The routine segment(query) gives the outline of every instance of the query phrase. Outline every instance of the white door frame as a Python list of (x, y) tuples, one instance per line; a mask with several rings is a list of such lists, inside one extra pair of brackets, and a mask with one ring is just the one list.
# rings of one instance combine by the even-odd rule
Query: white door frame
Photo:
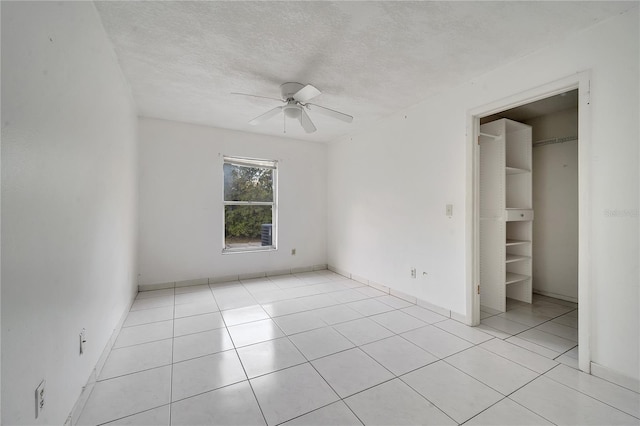
[(578, 152), (578, 191), (579, 213), (578, 271), (579, 335), (579, 366), (581, 370), (590, 373), (590, 313), (591, 305), (589, 226), (590, 222), (589, 191), (591, 131), (590, 108), (590, 89), (591, 71), (587, 70), (538, 87), (533, 88), (467, 111), (467, 170), (471, 171), (467, 175), (466, 190), (467, 211), (466, 220), (467, 229), (466, 236), (466, 296), (466, 322), (474, 326), (480, 324), (480, 297), (478, 292), (479, 274), (479, 147), (477, 143), (481, 118), (571, 90), (578, 89), (578, 131), (579, 135)]

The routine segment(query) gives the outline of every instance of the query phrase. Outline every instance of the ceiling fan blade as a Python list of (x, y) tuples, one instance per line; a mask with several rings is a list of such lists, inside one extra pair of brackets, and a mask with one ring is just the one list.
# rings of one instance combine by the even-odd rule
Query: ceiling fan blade
[(282, 100), (277, 98), (268, 97), (257, 95), (243, 93), (235, 92), (231, 92), (232, 95), (238, 95), (254, 97), (259, 98), (268, 99), (282, 102)]
[(353, 117), (347, 114), (342, 113), (328, 108), (313, 104), (308, 103), (306, 106), (309, 110), (334, 118), (349, 123), (353, 122)]
[(249, 122), (250, 125), (256, 125), (261, 123), (276, 115), (281, 112), (283, 107), (279, 106), (274, 108), (250, 121)]
[(305, 103), (309, 100), (321, 94), (319, 90), (313, 86), (308, 84), (302, 88), (293, 95), (294, 99), (299, 102)]
[(306, 132), (307, 133), (312, 133), (316, 131), (317, 130), (315, 126), (303, 108), (301, 108), (300, 111), (301, 113), (299, 117), (300, 123)]

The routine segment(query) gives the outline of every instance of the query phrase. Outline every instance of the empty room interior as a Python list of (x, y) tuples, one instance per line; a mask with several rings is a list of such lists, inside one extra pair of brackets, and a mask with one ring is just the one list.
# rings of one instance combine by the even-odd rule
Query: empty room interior
[(640, 425), (640, 1), (373, 2), (1, 1), (1, 133), (0, 421), (2, 425), (571, 425)]

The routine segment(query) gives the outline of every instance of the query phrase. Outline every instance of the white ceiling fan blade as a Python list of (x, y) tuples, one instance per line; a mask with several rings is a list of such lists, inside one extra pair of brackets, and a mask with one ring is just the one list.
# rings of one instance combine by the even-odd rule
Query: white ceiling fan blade
[(279, 106), (274, 108), (250, 121), (249, 122), (250, 125), (255, 125), (259, 124), (280, 113), (283, 107)]
[(313, 104), (308, 104), (306, 105), (309, 110), (343, 121), (349, 123), (353, 122), (353, 117), (347, 114), (342, 113), (328, 108)]
[(312, 133), (316, 131), (317, 130), (315, 126), (309, 117), (306, 113), (302, 107), (300, 110), (301, 113), (299, 117), (300, 123), (306, 132), (307, 133)]
[(238, 95), (254, 97), (259, 98), (268, 99), (282, 102), (282, 100), (277, 98), (268, 97), (257, 95), (243, 93), (235, 92), (231, 92), (232, 95)]
[(319, 90), (313, 86), (308, 84), (302, 88), (293, 95), (294, 99), (299, 102), (305, 103), (309, 100), (321, 94)]

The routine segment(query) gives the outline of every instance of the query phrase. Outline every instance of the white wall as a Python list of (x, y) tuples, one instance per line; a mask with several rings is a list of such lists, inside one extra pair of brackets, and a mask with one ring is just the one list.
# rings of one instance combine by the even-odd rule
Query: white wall
[[(135, 293), (136, 183), (136, 115), (130, 93), (92, 2), (2, 2), (2, 245), (2, 424), (60, 425), (65, 422), (119, 320), (128, 309)], [(38, 420), (34, 418), (34, 391), (43, 378), (46, 382), (46, 406)], [(79, 333), (83, 327), (87, 330), (87, 351), (79, 356)]]
[[(314, 143), (167, 121), (142, 118), (139, 124), (140, 139), (139, 270), (139, 284), (150, 284), (271, 271), (326, 264), (326, 145)], [(223, 186), (222, 155), (278, 160), (278, 225), (278, 251), (222, 254), (223, 226), (222, 190)], [(291, 255), (292, 248), (296, 248), (296, 256)]]
[[(533, 207), (536, 215), (533, 224), (533, 290), (551, 296), (578, 302), (578, 140), (556, 144), (533, 146)], [(534, 118), (524, 123), (532, 126), (533, 142), (554, 138), (573, 137), (578, 135), (578, 108), (573, 108)]]
[[(592, 361), (632, 378), (640, 377), (639, 249), (638, 203), (639, 187), (638, 117), (639, 113), (639, 13), (636, 7), (630, 11), (462, 85), (448, 90), (411, 108), (383, 120), (366, 132), (338, 140), (330, 145), (328, 159), (328, 264), (365, 277), (461, 314), (466, 313), (465, 236), (472, 231), (465, 226), (465, 214), (469, 215), (473, 206), (466, 204), (468, 170), (466, 164), (468, 152), (466, 132), (468, 111), (588, 69), (592, 70), (591, 94), (592, 138), (590, 187), (591, 221), (588, 225), (591, 245), (592, 308)], [(454, 216), (450, 219), (445, 216), (445, 206), (448, 202), (454, 204)], [(410, 279), (409, 266), (418, 267), (418, 279)], [(614, 217), (606, 211), (629, 212)], [(422, 270), (429, 273), (423, 279)]]

